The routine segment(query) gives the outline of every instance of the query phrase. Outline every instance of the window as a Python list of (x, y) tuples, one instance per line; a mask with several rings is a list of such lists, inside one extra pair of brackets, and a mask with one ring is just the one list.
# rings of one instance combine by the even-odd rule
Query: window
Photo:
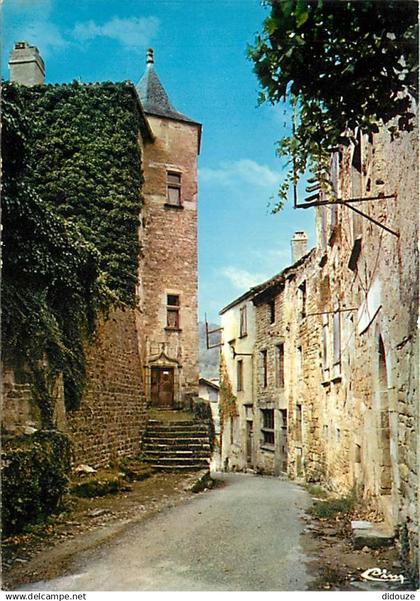
[(179, 329), (180, 322), (179, 318), (180, 306), (180, 299), (179, 295), (169, 294), (167, 296), (167, 328), (172, 329)]
[(302, 440), (302, 430), (303, 426), (302, 415), (302, 405), (297, 403), (296, 408), (296, 440), (299, 442), (303, 441)]
[[(362, 184), (362, 146), (361, 148), (362, 140), (359, 132), (356, 145), (352, 145), (352, 154), (350, 176), (351, 190), (350, 194), (352, 199), (363, 197)], [(360, 215), (353, 211), (351, 211), (351, 219), (353, 242), (354, 242), (362, 236), (363, 223)]]
[(305, 281), (298, 287), (299, 304), (300, 318), (303, 319), (306, 315), (306, 281)]
[(167, 172), (167, 203), (171, 205), (180, 206), (181, 204), (181, 174), (174, 172)]
[(243, 389), (243, 362), (242, 360), (238, 360), (237, 365), (237, 391), (242, 391)]
[(284, 344), (283, 343), (276, 345), (276, 387), (280, 388), (284, 388)]
[(303, 372), (303, 353), (302, 346), (298, 346), (296, 349), (296, 374), (298, 379), (302, 378)]
[(334, 360), (334, 365), (340, 364), (341, 360), (341, 325), (340, 312), (336, 311), (333, 316), (333, 338)]
[(262, 419), (262, 426), (261, 430), (262, 434), (262, 443), (267, 445), (274, 446), (274, 409), (261, 409)]
[(334, 194), (337, 199), (340, 195), (340, 174), (342, 159), (342, 153), (339, 151), (335, 151), (332, 155), (330, 162), (331, 182)]
[(243, 337), (247, 335), (247, 307), (245, 306), (240, 308), (240, 337)]
[(320, 242), (321, 250), (325, 252), (327, 247), (327, 234), (328, 226), (327, 215), (327, 211), (328, 207), (324, 205), (319, 207), (320, 217), (320, 238), (321, 238)]
[(330, 302), (330, 280), (328, 275), (326, 275), (320, 282), (320, 299), (321, 307), (327, 307)]
[[(331, 176), (331, 182), (333, 190), (334, 195), (337, 199), (339, 197), (341, 192), (340, 187), (340, 180), (341, 154), (338, 150), (338, 152), (333, 153), (330, 164)], [(332, 234), (337, 224), (338, 218), (338, 204), (332, 204), (330, 208), (330, 234)]]
[(260, 352), (260, 356), (261, 376), (261, 383), (263, 388), (267, 388), (267, 375), (268, 377), (267, 370), (267, 350), (264, 350)]
[(274, 323), (275, 323), (275, 301), (274, 299), (270, 301), (268, 305), (269, 313), (269, 320), (271, 324)]
[(281, 468), (283, 472), (287, 472), (287, 467), (288, 461), (287, 454), (288, 456), (287, 443), (287, 409), (279, 409), (280, 427), (280, 458), (282, 466)]
[(322, 362), (324, 373), (329, 369), (329, 354), (328, 350), (329, 342), (329, 324), (328, 315), (323, 315), (323, 328), (322, 332), (323, 336), (322, 357)]

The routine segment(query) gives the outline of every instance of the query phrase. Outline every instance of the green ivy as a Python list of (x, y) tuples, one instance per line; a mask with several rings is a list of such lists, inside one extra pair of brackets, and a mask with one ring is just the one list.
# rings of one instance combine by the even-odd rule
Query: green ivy
[(226, 363), (222, 354), (221, 353), (220, 366), (220, 379), (219, 402), (219, 407), (222, 433), (226, 421), (239, 415), (237, 403), (237, 398), (233, 392), (231, 382), (227, 370)]
[(61, 501), (68, 488), (71, 459), (71, 446), (69, 438), (61, 432), (40, 430), (33, 435), (16, 439), (9, 443), (5, 443), (2, 450), (2, 520), (3, 532), (6, 536), (21, 532), (27, 525), (44, 521), (47, 516), (60, 508)]
[(3, 87), (2, 110), (3, 132), (2, 140), (3, 170), (3, 309), (2, 318), (4, 357), (11, 365), (22, 364), (33, 384), (34, 396), (40, 407), (44, 426), (52, 427), (55, 386), (59, 375), (63, 375), (66, 405), (68, 409), (76, 408), (80, 401), (86, 374), (85, 345), (94, 332), (97, 315), (106, 313), (111, 306), (134, 306), (139, 246), (138, 234), (142, 181), (140, 148), (138, 143), (140, 123), (134, 88), (131, 84), (78, 84), (26, 87), (5, 83)]

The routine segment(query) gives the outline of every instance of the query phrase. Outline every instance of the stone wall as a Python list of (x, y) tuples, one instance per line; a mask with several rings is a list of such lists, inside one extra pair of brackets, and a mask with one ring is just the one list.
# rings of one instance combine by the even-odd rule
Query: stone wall
[[(133, 456), (139, 452), (142, 434), (146, 425), (147, 418), (142, 369), (139, 352), (134, 310), (117, 310), (111, 312), (107, 320), (101, 322), (98, 326), (95, 339), (87, 351), (87, 382), (79, 409), (65, 412), (64, 407), (64, 399), (61, 380), (57, 382), (57, 389), (55, 415), (55, 427), (69, 434), (74, 444), (74, 462), (79, 463), (88, 463), (94, 466), (104, 465), (121, 456)], [(4, 373), (4, 394), (2, 418), (2, 426), (8, 434), (22, 434), (28, 427), (39, 429), (41, 425), (39, 411), (32, 399), (32, 394), (27, 374), (21, 374), (19, 370), (7, 369)]]
[(80, 407), (77, 411), (67, 412), (67, 429), (74, 443), (76, 462), (89, 463), (96, 466), (105, 464), (121, 456), (132, 456), (139, 452), (141, 439), (147, 420), (146, 405), (143, 384), (142, 368), (140, 362), (134, 310), (119, 310), (111, 313), (108, 319), (99, 325), (95, 341), (88, 353), (87, 371), (88, 375), (87, 383)]
[(342, 198), (394, 196), (388, 199), (378, 199), (353, 205), (393, 231), (386, 231), (365, 217), (360, 217), (348, 207), (325, 207), (318, 210), (318, 236), (321, 265), (319, 280), (328, 284), (319, 294), (318, 306), (320, 311), (341, 309), (339, 363), (334, 362), (334, 312), (322, 317), (322, 325), (327, 335), (327, 356), (323, 371), (322, 386), (312, 387), (311, 394), (318, 399), (320, 443), (323, 449), (323, 460), (320, 465), (321, 480), (338, 493), (347, 494), (353, 490), (395, 527), (407, 527), (410, 562), (417, 562), (417, 528), (418, 457), (417, 453), (418, 395), (417, 385), (418, 345), (416, 322), (418, 311), (418, 197), (417, 134), (404, 134), (392, 141), (387, 131), (383, 130), (372, 139), (364, 135), (360, 141), (360, 156), (354, 148), (343, 149), (335, 184)]
[(18, 369), (13, 369), (7, 366), (3, 366), (2, 375), (2, 429), (11, 435), (24, 433), (25, 428), (40, 427), (40, 414), (39, 410), (32, 402), (32, 391), (26, 373)]
[[(163, 352), (175, 367), (176, 379), (175, 401), (177, 406), (187, 405), (189, 396), (198, 394), (198, 374), (197, 255), (197, 159), (199, 139), (199, 125), (149, 115), (148, 119), (156, 139), (153, 144), (144, 145), (144, 212), (143, 217), (144, 229), (143, 256), (141, 270), (143, 296), (141, 303), (144, 310), (145, 352), (143, 359), (145, 366), (149, 369), (151, 359)], [(167, 171), (179, 173), (181, 177), (181, 202), (179, 206), (169, 205), (167, 195)], [(167, 327), (167, 294), (180, 296), (179, 329)], [(150, 386), (150, 369), (145, 380), (148, 391)]]

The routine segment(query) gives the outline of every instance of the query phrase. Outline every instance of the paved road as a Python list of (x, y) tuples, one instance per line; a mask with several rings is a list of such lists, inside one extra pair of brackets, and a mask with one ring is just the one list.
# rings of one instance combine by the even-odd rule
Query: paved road
[(206, 591), (219, 590), (228, 591), (305, 590), (309, 579), (305, 566), (305, 555), (299, 543), (299, 536), (304, 526), (299, 516), (309, 502), (306, 492), (295, 484), (275, 478), (246, 474), (224, 474), (225, 486), (195, 496), (184, 504), (170, 509), (143, 523), (135, 524), (117, 539), (79, 557), (73, 568), (72, 575), (27, 586), (26, 590), (125, 591)]

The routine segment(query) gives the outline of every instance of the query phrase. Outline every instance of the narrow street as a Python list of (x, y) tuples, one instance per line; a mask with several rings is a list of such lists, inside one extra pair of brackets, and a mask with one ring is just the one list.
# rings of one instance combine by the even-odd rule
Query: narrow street
[(242, 591), (251, 590), (305, 590), (310, 584), (304, 561), (309, 560), (298, 542), (305, 525), (299, 518), (310, 501), (306, 492), (297, 485), (274, 478), (243, 474), (224, 474), (218, 476), (220, 486), (197, 496), (174, 508), (169, 509), (145, 522), (130, 526), (124, 534), (101, 546), (80, 555), (70, 568), (71, 574), (47, 582), (43, 581), (26, 586), (25, 590), (58, 590), (62, 591), (117, 590), (171, 591), (206, 590)]

